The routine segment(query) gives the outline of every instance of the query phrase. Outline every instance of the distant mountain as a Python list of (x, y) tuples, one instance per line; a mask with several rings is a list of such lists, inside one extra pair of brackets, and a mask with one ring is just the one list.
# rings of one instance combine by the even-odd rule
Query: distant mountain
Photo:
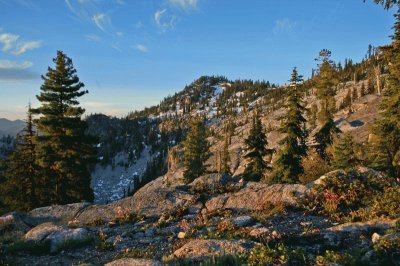
[(9, 135), (14, 136), (24, 128), (25, 122), (21, 120), (16, 120), (12, 121), (4, 118), (0, 118), (0, 137)]

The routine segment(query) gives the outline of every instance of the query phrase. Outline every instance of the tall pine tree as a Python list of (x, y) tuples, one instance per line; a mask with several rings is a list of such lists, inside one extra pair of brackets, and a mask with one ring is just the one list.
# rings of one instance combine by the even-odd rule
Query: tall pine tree
[(316, 149), (319, 154), (324, 160), (328, 160), (329, 158), (326, 151), (327, 147), (333, 143), (334, 137), (341, 131), (336, 126), (333, 120), (333, 114), (335, 110), (335, 98), (334, 100), (335, 91), (334, 87), (336, 80), (336, 73), (333, 61), (330, 60), (331, 52), (324, 48), (319, 54), (319, 58), (316, 59), (320, 62), (318, 75), (316, 79), (317, 97), (320, 101), (321, 110), (318, 115), (318, 119), (321, 125), (320, 128), (314, 137), (317, 144)]
[(209, 148), (209, 144), (207, 138), (207, 131), (203, 121), (199, 119), (196, 119), (191, 122), (190, 126), (189, 131), (184, 142), (184, 168), (185, 166), (184, 175), (185, 183), (189, 183), (206, 172), (207, 165), (205, 164), (207, 160), (210, 156)]
[(14, 150), (4, 161), (5, 175), (6, 180), (2, 185), (1, 193), (4, 203), (8, 209), (13, 210), (27, 211), (32, 209), (41, 205), (38, 197), (39, 175), (39, 168), (36, 162), (36, 144), (34, 140), (36, 134), (33, 127), (32, 114), (30, 104), (27, 115), (26, 125), (20, 134), (18, 134), (16, 138), (16, 144)]
[(373, 128), (373, 133), (379, 137), (374, 146), (372, 151), (371, 164), (383, 170), (387, 170), (392, 176), (400, 177), (400, 3), (398, 3), (398, 12), (395, 14), (396, 20), (394, 27), (395, 32), (392, 37), (393, 43), (385, 47), (381, 47), (384, 56), (389, 63), (389, 74), (387, 80), (387, 86), (384, 91), (380, 108), (381, 112), (381, 119), (377, 122)]
[(271, 169), (268, 165), (268, 163), (264, 160), (264, 156), (272, 155), (273, 150), (267, 148), (268, 143), (266, 133), (265, 135), (260, 117), (257, 111), (254, 115), (252, 121), (252, 126), (248, 137), (245, 141), (247, 153), (244, 157), (249, 160), (249, 164), (246, 167), (243, 176), (246, 180), (256, 181), (260, 181), (264, 177), (265, 171)]
[(303, 173), (302, 158), (307, 155), (307, 148), (306, 141), (308, 134), (305, 128), (306, 120), (303, 115), (305, 108), (302, 99), (302, 95), (300, 91), (300, 87), (303, 80), (301, 75), (299, 75), (296, 68), (294, 67), (290, 81), (290, 91), (286, 106), (287, 112), (282, 121), (279, 130), (284, 136), (279, 142), (281, 149), (278, 153), (277, 159), (275, 163), (271, 181), (273, 183), (294, 183), (298, 182), (298, 176)]
[(41, 76), (44, 82), (41, 87), (41, 91), (37, 98), (42, 104), (39, 108), (33, 109), (33, 113), (40, 116), (35, 121), (39, 134), (37, 138), (37, 148), (38, 164), (42, 167), (40, 197), (42, 202), (49, 204), (63, 204), (80, 201), (93, 201), (93, 193), (90, 187), (90, 175), (89, 166), (95, 162), (94, 138), (85, 134), (87, 123), (81, 118), (85, 110), (79, 106), (78, 98), (89, 92), (86, 90), (80, 90), (85, 86), (79, 80), (71, 59), (62, 52), (58, 50), (57, 55), (53, 60), (56, 66), (53, 70), (50, 66), (45, 76)]

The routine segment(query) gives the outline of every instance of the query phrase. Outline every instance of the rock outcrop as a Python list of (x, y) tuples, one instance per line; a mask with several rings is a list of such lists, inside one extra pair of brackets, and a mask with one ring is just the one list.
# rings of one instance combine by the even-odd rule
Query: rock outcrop
[(228, 193), (214, 197), (206, 202), (206, 207), (208, 211), (214, 211), (224, 209), (231, 209), (237, 211), (249, 211), (262, 210), (270, 206), (282, 205), (287, 206), (298, 206), (300, 200), (307, 196), (308, 190), (305, 186), (298, 184), (293, 185), (291, 184), (285, 184), (269, 185), (258, 183), (250, 182), (242, 189), (235, 193)]
[(56, 252), (60, 246), (67, 242), (72, 240), (75, 241), (83, 241), (89, 238), (89, 234), (87, 230), (83, 228), (76, 228), (72, 229), (50, 223), (45, 223), (35, 227), (26, 233), (24, 237), (26, 241), (32, 241), (36, 243), (41, 242), (46, 242), (46, 241), (50, 242), (50, 252)]
[(256, 243), (248, 240), (236, 240), (232, 241), (228, 240), (206, 240), (196, 239), (190, 241), (182, 247), (174, 252), (174, 255), (179, 258), (188, 258), (194, 261), (199, 261), (208, 257), (226, 255), (228, 254), (233, 255), (248, 254), (255, 244)]

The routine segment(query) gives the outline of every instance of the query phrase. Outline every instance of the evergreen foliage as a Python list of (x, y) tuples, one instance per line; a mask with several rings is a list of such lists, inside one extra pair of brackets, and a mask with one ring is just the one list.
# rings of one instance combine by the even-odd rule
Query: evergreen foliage
[(335, 110), (335, 101), (334, 97), (335, 93), (334, 86), (336, 82), (336, 73), (333, 62), (334, 61), (330, 60), (331, 52), (326, 49), (322, 49), (317, 60), (321, 62), (319, 65), (319, 71), (318, 75), (316, 79), (317, 97), (320, 101), (321, 105), (321, 109), (318, 115), (318, 119), (322, 126), (321, 127), (314, 137), (317, 143), (316, 150), (325, 161), (329, 159), (326, 152), (326, 148), (333, 143), (334, 138), (340, 131), (336, 126), (333, 120), (333, 114)]
[(33, 127), (32, 114), (30, 104), (27, 115), (26, 125), (20, 134), (17, 135), (15, 147), (12, 153), (7, 157), (3, 163), (5, 179), (1, 189), (1, 197), (3, 202), (8, 208), (12, 210), (27, 211), (39, 206), (41, 203), (38, 198), (39, 172), (39, 168), (36, 162), (36, 144), (34, 139), (36, 134)]
[(384, 56), (389, 61), (389, 74), (387, 80), (387, 86), (383, 93), (382, 102), (380, 108), (382, 117), (374, 126), (373, 131), (379, 138), (375, 145), (375, 149), (372, 153), (376, 155), (372, 160), (372, 164), (388, 171), (393, 176), (400, 177), (400, 3), (398, 13), (395, 14), (396, 20), (394, 27), (395, 32), (392, 37), (393, 41), (392, 44), (382, 48)]
[(35, 114), (40, 116), (34, 121), (40, 134), (36, 137), (37, 145), (37, 161), (42, 169), (40, 174), (41, 178), (41, 183), (39, 193), (40, 200), (43, 205), (56, 204), (65, 204), (80, 201), (93, 201), (93, 193), (90, 187), (90, 175), (89, 166), (95, 162), (94, 149), (95, 139), (85, 134), (87, 123), (81, 118), (85, 110), (79, 106), (78, 98), (89, 92), (86, 90), (80, 90), (85, 86), (79, 80), (70, 58), (58, 50), (57, 55), (53, 60), (56, 65), (55, 69), (49, 67), (45, 76), (41, 77), (45, 81), (41, 87), (41, 93), (36, 98), (42, 103), (39, 108), (31, 110)]
[(336, 136), (341, 132), (339, 128), (336, 127), (335, 123), (332, 118), (326, 122), (319, 130), (314, 136), (315, 140), (317, 143), (315, 147), (317, 152), (323, 160), (325, 160), (329, 161), (330, 159), (327, 152), (327, 148), (333, 143)]
[(207, 131), (205, 126), (202, 120), (198, 119), (194, 119), (190, 125), (189, 131), (183, 144), (184, 146), (184, 176), (186, 183), (189, 183), (206, 172), (207, 165), (205, 164), (207, 160), (210, 156), (209, 148), (209, 144), (207, 138)]
[(355, 145), (351, 134), (350, 133), (346, 133), (334, 143), (333, 148), (333, 157), (332, 166), (334, 166), (334, 168), (347, 170), (355, 166), (357, 162), (356, 153), (355, 155), (354, 149), (354, 145)]
[(252, 126), (248, 137), (245, 141), (247, 153), (244, 157), (250, 161), (245, 170), (243, 176), (246, 180), (259, 181), (264, 177), (265, 171), (271, 169), (266, 162), (263, 156), (272, 155), (273, 150), (266, 148), (268, 144), (266, 135), (263, 129), (262, 123), (258, 112), (256, 112), (253, 117), (252, 122)]
[(302, 158), (307, 155), (307, 148), (306, 141), (308, 134), (305, 128), (306, 120), (303, 115), (305, 108), (302, 99), (302, 95), (300, 90), (301, 84), (303, 80), (301, 75), (299, 75), (296, 68), (294, 67), (290, 81), (290, 91), (286, 106), (287, 112), (278, 131), (285, 136), (279, 142), (281, 149), (278, 154), (278, 157), (275, 163), (271, 181), (274, 183), (294, 183), (298, 182), (298, 176), (303, 173)]
[(337, 81), (337, 74), (334, 67), (334, 62), (330, 59), (331, 51), (324, 49), (320, 51), (319, 56), (316, 60), (320, 62), (318, 75), (316, 78), (316, 97), (320, 100), (321, 104), (321, 109), (318, 115), (318, 119), (321, 124), (328, 122), (332, 115), (335, 110), (335, 101), (334, 97), (335, 95), (335, 91), (334, 87)]
[(373, 0), (375, 3), (380, 4), (386, 9), (388, 9), (392, 7), (392, 6), (400, 3), (400, 1), (396, 0)]
[(229, 138), (228, 133), (225, 134), (224, 145), (222, 151), (220, 151), (220, 167), (219, 172), (225, 174), (231, 174), (229, 163), (230, 163), (230, 157), (228, 147), (229, 149), (229, 142), (230, 136)]

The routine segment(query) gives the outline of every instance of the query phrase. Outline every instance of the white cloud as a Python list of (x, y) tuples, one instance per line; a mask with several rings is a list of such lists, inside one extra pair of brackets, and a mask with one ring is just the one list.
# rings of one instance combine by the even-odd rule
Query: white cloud
[(110, 19), (106, 14), (102, 13), (96, 13), (92, 18), (93, 21), (98, 28), (104, 32), (107, 32), (105, 28), (105, 27), (107, 24), (111, 24), (111, 20)]
[(161, 10), (157, 10), (154, 15), (154, 19), (156, 24), (162, 31), (166, 31), (169, 28), (173, 28), (175, 19), (176, 19), (176, 16), (172, 15), (170, 15), (167, 13), (167, 9), (163, 9)]
[(18, 43), (15, 49), (12, 53), (15, 55), (20, 55), (28, 51), (28, 50), (32, 50), (38, 48), (42, 46), (42, 41), (27, 41), (29, 42), (24, 42)]
[(156, 11), (156, 13), (154, 15), (154, 19), (156, 23), (158, 26), (162, 26), (161, 20), (163, 16), (166, 12), (168, 10), (165, 9), (161, 10)]
[(144, 53), (148, 52), (148, 48), (144, 45), (140, 44), (137, 44), (133, 46), (133, 48), (143, 53)]
[(174, 6), (183, 10), (197, 9), (198, 1), (199, 0), (168, 0), (169, 3)]
[(0, 70), (24, 70), (32, 67), (33, 65), (33, 63), (29, 61), (24, 61), (20, 63), (8, 60), (1, 60), (0, 58)]
[(289, 33), (293, 31), (297, 25), (297, 22), (294, 22), (287, 18), (283, 18), (285, 19), (276, 20), (275, 22), (275, 26), (273, 30), (274, 35), (285, 32), (288, 33)]
[(94, 42), (100, 42), (101, 40), (102, 39), (98, 36), (94, 34), (87, 34), (89, 35), (85, 35), (86, 40)]
[(4, 51), (4, 52), (9, 50), (14, 46), (15, 42), (19, 39), (19, 35), (16, 35), (8, 33), (2, 33), (4, 34), (0, 34), (0, 43), (4, 44), (3, 45), (2, 51)]
[(123, 32), (117, 32), (114, 34), (118, 37), (123, 37), (124, 33), (123, 35)]

